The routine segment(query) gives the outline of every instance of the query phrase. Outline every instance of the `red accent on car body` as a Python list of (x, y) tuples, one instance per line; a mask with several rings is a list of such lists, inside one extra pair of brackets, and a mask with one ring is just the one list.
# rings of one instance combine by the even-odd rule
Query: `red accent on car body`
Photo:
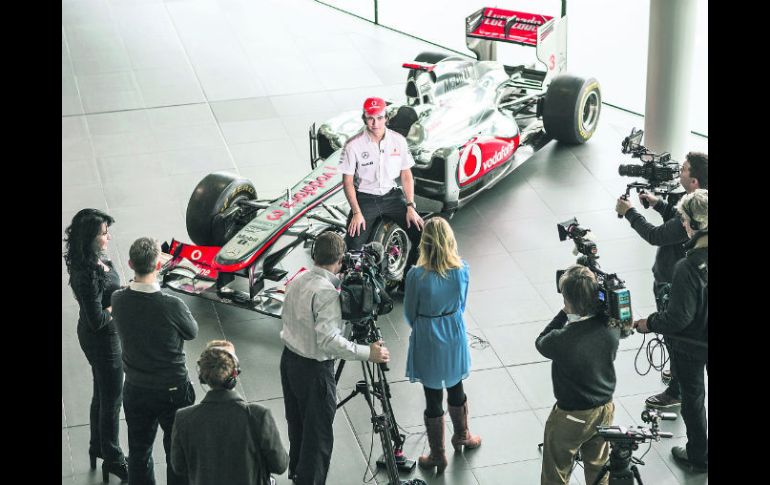
[(212, 279), (216, 279), (218, 275), (217, 265), (214, 261), (214, 258), (221, 248), (220, 246), (201, 246), (186, 244), (173, 240), (168, 253), (174, 256), (174, 261), (179, 261), (180, 258), (185, 258), (193, 264), (199, 271), (198, 276)]
[(517, 135), (509, 138), (485, 136), (473, 138), (461, 148), (457, 174), (459, 187), (463, 187), (472, 183), (510, 159), (519, 145), (521, 136)]
[(337, 193), (338, 189), (342, 187), (342, 182), (333, 186), (329, 192), (306, 207), (299, 212), (291, 219), (282, 226), (280, 230), (257, 250), (251, 257), (239, 263), (228, 265), (221, 265), (212, 260), (212, 262), (219, 271), (226, 272), (235, 272), (240, 270), (249, 266), (268, 248), (290, 227), (307, 212), (315, 207), (325, 200)]
[[(514, 11), (496, 8), (486, 8), (484, 12), (479, 26), (470, 33), (468, 35), (487, 39), (509, 41), (531, 46), (537, 46), (537, 29), (545, 23), (554, 17), (551, 16)], [(505, 32), (505, 25), (511, 19), (515, 20), (508, 32)]]
[(422, 70), (429, 72), (433, 71), (437, 65), (435, 64), (424, 63), (418, 62), (407, 62), (402, 64), (402, 67), (411, 69)]

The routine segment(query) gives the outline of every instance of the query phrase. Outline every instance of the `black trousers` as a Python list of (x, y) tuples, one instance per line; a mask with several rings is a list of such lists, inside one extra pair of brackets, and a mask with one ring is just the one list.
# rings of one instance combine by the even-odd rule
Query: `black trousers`
[[(673, 364), (671, 366), (671, 379), (666, 390), (664, 392), (671, 397), (677, 399), (681, 399), (681, 394), (680, 385)], [(659, 296), (662, 290), (669, 283), (654, 281), (653, 284), (653, 289), (656, 303), (656, 307), (659, 312), (663, 310)], [(669, 354), (671, 357), (671, 350), (667, 343), (664, 341)]]
[(302, 357), (285, 347), (281, 357), (280, 368), (290, 446), (289, 455), (289, 474), (295, 474), (294, 483), (298, 485), (325, 485), (333, 447), (333, 422), (336, 411), (336, 384), (334, 378), (334, 360), (322, 361)]
[(171, 389), (163, 390), (150, 389), (134, 386), (127, 382), (124, 385), (124, 408), (128, 431), (129, 455), (129, 485), (155, 485), (153, 454), (151, 453), (159, 424), (163, 431), (163, 444), (166, 457), (167, 485), (181, 485), (189, 483), (187, 478), (176, 474), (171, 466), (171, 448), (172, 428), (177, 410), (195, 403), (195, 390), (188, 380), (186, 383)]
[(697, 463), (705, 464), (708, 460), (708, 444), (707, 421), (705, 406), (705, 389), (704, 368), (708, 371), (708, 360), (701, 359), (679, 352), (672, 352), (671, 357), (672, 370), (678, 374), (682, 400), (681, 409), (681, 415), (685, 423), (688, 441), (686, 446), (688, 459)]
[[(444, 412), (442, 405), (443, 401), (443, 389), (434, 389), (423, 386), (426, 399), (426, 417), (433, 418), (442, 416)], [(447, 401), (450, 406), (462, 406), (465, 401), (465, 396), (462, 379), (455, 385), (447, 389)]]
[(124, 373), (121, 355), (121, 346), (117, 333), (111, 334), (104, 332), (94, 333), (79, 324), (77, 331), (80, 345), (91, 367), (93, 379), (93, 394), (90, 407), (90, 441), (89, 450), (92, 454), (102, 456), (106, 462), (124, 462), (125, 458), (119, 443), (119, 414), (122, 401), (122, 393)]
[[(404, 272), (404, 277), (416, 261), (418, 254), (417, 248), (422, 234), (413, 223), (409, 228), (406, 223), (406, 202), (404, 194), (400, 188), (395, 188), (384, 195), (380, 196), (356, 192), (357, 201), (365, 221), (366, 229), (361, 231), (358, 236), (352, 237), (346, 232), (345, 241), (348, 249), (358, 250), (369, 241), (376, 221), (381, 217), (388, 217), (397, 223), (400, 227), (406, 231), (412, 245)], [(346, 227), (352, 218), (352, 211), (348, 216)]]

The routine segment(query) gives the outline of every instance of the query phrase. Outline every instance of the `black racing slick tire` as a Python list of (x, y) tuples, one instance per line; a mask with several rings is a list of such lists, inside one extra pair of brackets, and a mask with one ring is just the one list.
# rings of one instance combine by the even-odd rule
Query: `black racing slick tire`
[(597, 80), (593, 78), (585, 79), (570, 75), (558, 75), (549, 85), (545, 96), (543, 110), (543, 121), (545, 132), (550, 136), (561, 142), (572, 144), (581, 144), (586, 142), (594, 133), (597, 127), (601, 108), (601, 95), (600, 86)]
[[(432, 64), (438, 63), (438, 62), (448, 58), (461, 59), (460, 57), (450, 55), (450, 54), (434, 52), (422, 52), (416, 56), (414, 60), (416, 62), (420, 62)], [(414, 69), (410, 69), (407, 76), (407, 82), (411, 79), (415, 77), (418, 71)], [(413, 96), (417, 94), (415, 93), (410, 95), (407, 91), (407, 95)], [(435, 80), (435, 76), (433, 79)]]
[(384, 257), (387, 261), (387, 265), (383, 274), (388, 288), (395, 287), (405, 276), (405, 270), (408, 257), (411, 247), (411, 243), (405, 230), (391, 219), (383, 219), (378, 225), (369, 242), (379, 242), (384, 248)]
[(203, 246), (223, 246), (234, 234), (234, 217), (222, 218), (221, 214), (233, 205), (238, 200), (253, 200), (257, 198), (256, 188), (250, 181), (228, 172), (216, 172), (208, 175), (198, 183), (191, 196), (187, 207), (186, 218), (186, 225), (189, 237), (195, 244)]
[(441, 53), (433, 52), (422, 52), (415, 57), (414, 61), (419, 62), (430, 63), (434, 64), (442, 60), (451, 56), (450, 54)]

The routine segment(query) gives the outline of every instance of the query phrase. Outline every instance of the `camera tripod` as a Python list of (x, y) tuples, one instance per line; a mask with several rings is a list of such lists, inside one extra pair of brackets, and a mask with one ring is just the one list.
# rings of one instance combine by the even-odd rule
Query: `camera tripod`
[(640, 460), (632, 456), (633, 451), (639, 447), (636, 442), (610, 442), (611, 450), (609, 460), (602, 468), (592, 485), (598, 485), (606, 473), (610, 472), (609, 485), (633, 485), (635, 480), (639, 485), (643, 485), (637, 465), (638, 464), (645, 464)]
[[(406, 481), (400, 479), (398, 469), (411, 473), (415, 466), (415, 461), (407, 458), (403, 451), (405, 436), (399, 433), (399, 429), (390, 402), (390, 390), (385, 373), (389, 370), (386, 363), (371, 364), (366, 361), (361, 362), (364, 379), (357, 381), (355, 388), (351, 393), (337, 405), (337, 410), (358, 394), (363, 395), (370, 409), (373, 429), (380, 437), (383, 452), (383, 456), (377, 460), (377, 464), (386, 468), (388, 473), (389, 485), (417, 485), (426, 483), (418, 478)], [(382, 340), (382, 336), (373, 318), (351, 322), (352, 330), (349, 340), (365, 345)], [(346, 361), (341, 359), (335, 373), (335, 383), (338, 383)], [(374, 405), (373, 397), (380, 401), (382, 412), (378, 413)]]

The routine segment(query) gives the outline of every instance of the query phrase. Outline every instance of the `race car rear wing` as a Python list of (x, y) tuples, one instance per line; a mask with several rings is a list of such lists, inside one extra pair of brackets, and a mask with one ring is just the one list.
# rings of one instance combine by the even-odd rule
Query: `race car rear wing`
[(562, 0), (562, 10), (560, 18), (545, 15), (528, 13), (497, 8), (484, 7), (466, 17), (466, 44), (470, 50), (474, 52), (479, 61), (497, 61), (497, 41), (536, 48), (536, 56), (542, 65), (532, 69), (526, 69), (521, 82), (527, 85), (521, 87), (544, 88), (553, 76), (566, 70), (567, 65), (566, 42), (567, 27), (566, 0)]

